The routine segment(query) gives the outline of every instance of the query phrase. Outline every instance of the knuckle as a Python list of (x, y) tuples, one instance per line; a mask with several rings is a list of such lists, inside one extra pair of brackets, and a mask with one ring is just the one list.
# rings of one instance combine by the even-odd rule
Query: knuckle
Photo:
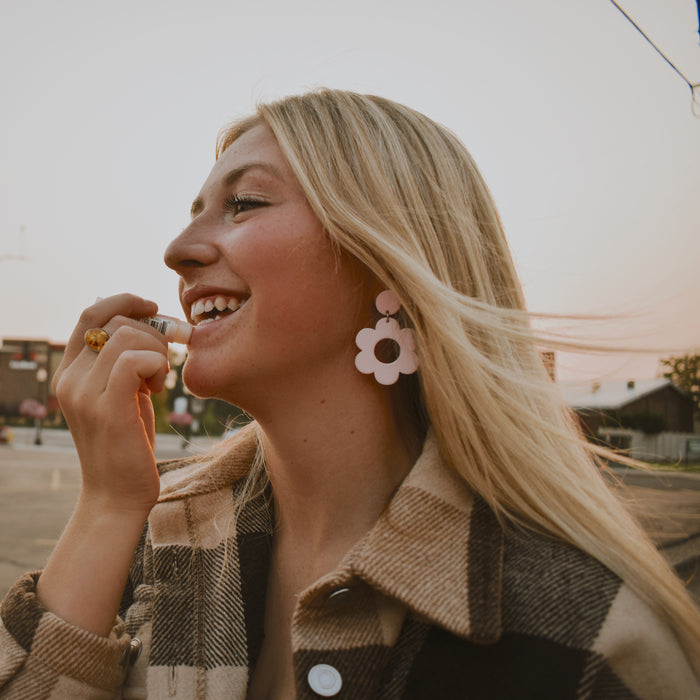
[(54, 392), (59, 403), (63, 407), (68, 403), (67, 399), (68, 399), (67, 393), (62, 382), (57, 382), (54, 387)]
[(133, 359), (134, 351), (130, 349), (126, 349), (121, 351), (114, 361), (114, 365), (115, 369), (119, 371), (124, 365), (131, 363), (132, 359)]
[(101, 318), (94, 306), (92, 306), (83, 310), (79, 318), (79, 325), (84, 326), (93, 326), (98, 325)]
[(68, 374), (67, 372), (57, 372), (55, 376), (53, 381), (56, 394), (57, 398), (61, 399), (62, 398), (67, 397), (70, 389), (70, 384)]
[(128, 324), (127, 320), (123, 317), (114, 317), (113, 322), (119, 323), (118, 327), (111, 333), (111, 340), (117, 340), (121, 344), (132, 344), (139, 336), (138, 331)]
[(111, 322), (120, 326), (124, 326), (129, 324), (131, 320), (126, 316), (122, 314), (115, 314), (113, 317)]

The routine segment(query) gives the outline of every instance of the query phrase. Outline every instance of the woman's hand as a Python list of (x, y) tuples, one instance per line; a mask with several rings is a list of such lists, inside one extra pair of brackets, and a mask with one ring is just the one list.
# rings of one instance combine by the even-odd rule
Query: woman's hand
[[(37, 584), (37, 595), (45, 607), (72, 624), (99, 635), (108, 635), (115, 619), (133, 555), (149, 513), (158, 498), (159, 482), (153, 451), (155, 433), (150, 391), (161, 391), (168, 370), (167, 345), (164, 337), (148, 326), (132, 319), (153, 314), (158, 310), (155, 304), (131, 295), (119, 295), (98, 302), (83, 313), (67, 346), (64, 358), (54, 377), (54, 389), (75, 441), (82, 468), (82, 487), (78, 503)], [(98, 354), (85, 345), (84, 333), (99, 326), (108, 331), (110, 338)]]
[[(81, 501), (87, 501), (101, 509), (130, 512), (148, 513), (158, 498), (159, 483), (153, 451), (155, 428), (150, 392), (162, 390), (168, 370), (167, 343), (160, 333), (133, 318), (156, 314), (157, 305), (135, 296), (124, 294), (101, 300), (83, 312), (67, 346), (64, 358), (54, 377), (54, 390), (77, 447), (82, 469)], [(102, 327), (111, 335), (98, 354), (85, 345), (84, 337), (86, 330)]]

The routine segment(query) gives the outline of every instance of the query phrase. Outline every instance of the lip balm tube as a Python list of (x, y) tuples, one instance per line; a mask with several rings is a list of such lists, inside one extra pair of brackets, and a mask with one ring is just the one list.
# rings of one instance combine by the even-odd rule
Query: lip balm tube
[(189, 342), (193, 330), (193, 326), (176, 318), (159, 314), (154, 316), (139, 318), (138, 321), (145, 323), (149, 325), (165, 336), (166, 340), (177, 343), (186, 344)]
[[(193, 330), (193, 326), (174, 317), (159, 314), (149, 317), (144, 317), (135, 319), (151, 326), (165, 336), (167, 341), (183, 344), (187, 344), (191, 337)], [(96, 303), (104, 299), (98, 295), (94, 303)]]

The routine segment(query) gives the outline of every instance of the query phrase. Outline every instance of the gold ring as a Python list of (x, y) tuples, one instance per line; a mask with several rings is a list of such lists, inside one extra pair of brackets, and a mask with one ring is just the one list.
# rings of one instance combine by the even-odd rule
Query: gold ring
[(95, 352), (99, 352), (108, 340), (109, 340), (110, 336), (108, 332), (101, 328), (93, 328), (86, 331), (84, 338), (86, 346)]

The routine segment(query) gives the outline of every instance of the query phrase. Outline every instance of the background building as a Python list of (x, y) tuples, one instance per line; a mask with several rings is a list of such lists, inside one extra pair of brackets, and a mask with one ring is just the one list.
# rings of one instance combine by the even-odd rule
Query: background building
[(628, 427), (651, 433), (666, 432), (693, 433), (693, 399), (673, 384), (669, 379), (593, 382), (588, 384), (572, 383), (559, 383), (562, 393), (569, 406), (574, 409), (587, 435), (596, 436), (600, 427)]
[(65, 344), (55, 344), (43, 339), (5, 338), (0, 347), (0, 416), (7, 418), (20, 416), (20, 405), (27, 399), (34, 399), (47, 409), (49, 419), (57, 416), (58, 405), (51, 386), (51, 381), (65, 350)]
[(617, 449), (625, 450), (628, 455), (634, 458), (652, 462), (676, 462), (695, 463), (700, 461), (700, 438), (694, 432), (694, 403), (691, 396), (677, 387), (668, 378), (634, 381), (610, 381), (585, 384), (559, 384), (563, 396), (578, 418), (587, 437)]

